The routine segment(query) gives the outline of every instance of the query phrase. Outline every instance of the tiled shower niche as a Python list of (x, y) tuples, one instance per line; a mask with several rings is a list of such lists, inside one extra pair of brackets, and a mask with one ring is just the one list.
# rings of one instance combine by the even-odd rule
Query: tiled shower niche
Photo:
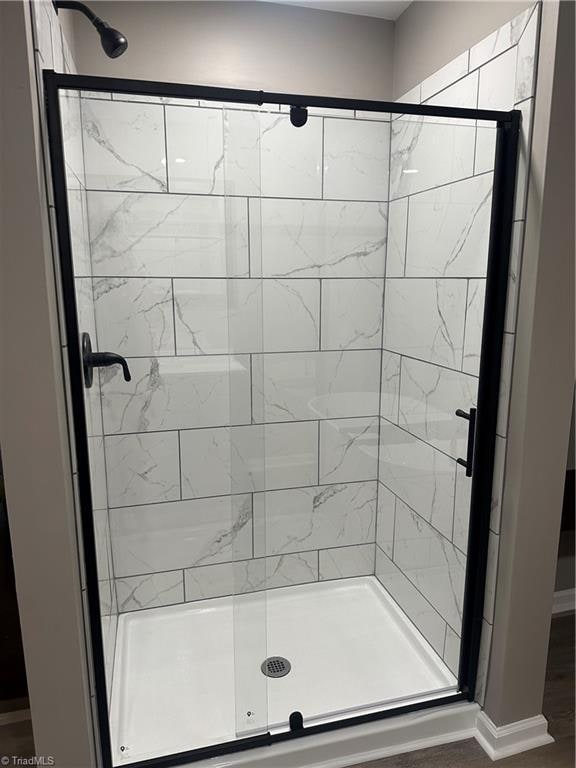
[[(453, 413), (475, 405), (491, 202), (495, 129), (472, 121), (313, 109), (304, 128), (291, 126), (287, 106), (257, 107), (93, 92), (75, 100), (77, 123), (68, 134), (81, 156), (88, 267), (81, 277), (93, 299), (96, 348), (125, 355), (133, 377), (128, 384), (115, 367), (100, 371), (101, 441), (106, 462), (92, 480), (108, 511), (112, 589), (119, 613), (323, 580), (375, 575), (453, 672), (457, 672), (466, 558), (470, 484), (455, 459), (466, 454), (467, 425)], [(499, 35), (475, 46), (404, 98), (433, 104), (522, 110), (527, 143), (533, 94), (533, 66), (538, 10), (522, 14)], [(511, 328), (521, 231), (516, 225), (506, 337)], [(506, 364), (499, 434), (505, 438)], [(520, 167), (518, 199), (524, 194), (525, 172)], [(505, 338), (505, 362), (511, 360), (510, 338)]]

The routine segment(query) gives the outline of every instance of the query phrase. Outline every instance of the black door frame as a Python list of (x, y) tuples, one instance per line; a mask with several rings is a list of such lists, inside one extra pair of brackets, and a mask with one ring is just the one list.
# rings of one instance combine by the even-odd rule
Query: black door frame
[(85, 564), (87, 597), (100, 745), (103, 768), (112, 768), (112, 761), (97, 572), (80, 344), (76, 305), (59, 95), (60, 90), (98, 91), (161, 97), (199, 99), (253, 105), (267, 103), (294, 106), (357, 110), (430, 117), (493, 121), (496, 125), (496, 147), (478, 392), (460, 661), (458, 681), (459, 692), (434, 699), (277, 734), (265, 734), (128, 764), (132, 768), (166, 768), (208, 758), (270, 745), (280, 742), (457, 702), (474, 700), (482, 626), (500, 378), (521, 113), (517, 110), (500, 111), (300, 95), (81, 75), (67, 75), (44, 70), (44, 85), (48, 125), (50, 161), (56, 214), (56, 230), (68, 352), (74, 441), (77, 460), (81, 524)]

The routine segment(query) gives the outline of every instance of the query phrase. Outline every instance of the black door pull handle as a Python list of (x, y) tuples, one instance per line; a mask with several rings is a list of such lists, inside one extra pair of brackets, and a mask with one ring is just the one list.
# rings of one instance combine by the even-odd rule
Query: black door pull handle
[(106, 367), (114, 365), (120, 365), (123, 370), (124, 380), (128, 382), (132, 379), (126, 359), (120, 355), (110, 352), (93, 352), (92, 348), (90, 335), (85, 332), (82, 335), (82, 355), (84, 379), (86, 388), (90, 388), (93, 383), (93, 369), (96, 367)]
[(459, 409), (455, 410), (455, 415), (468, 421), (469, 423), (468, 429), (467, 450), (467, 456), (466, 460), (459, 458), (455, 461), (466, 469), (466, 476), (471, 478), (472, 474), (474, 454), (475, 433), (476, 415), (476, 408), (471, 408), (469, 412)]

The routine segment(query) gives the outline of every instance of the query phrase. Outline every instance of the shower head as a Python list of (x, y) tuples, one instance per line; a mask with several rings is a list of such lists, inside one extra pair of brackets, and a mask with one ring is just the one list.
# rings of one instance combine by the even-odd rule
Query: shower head
[(88, 18), (99, 33), (102, 47), (107, 56), (111, 58), (117, 58), (125, 52), (128, 46), (128, 42), (123, 34), (109, 25), (101, 19), (89, 8), (83, 3), (72, 0), (53, 0), (53, 5), (58, 13), (58, 9), (77, 10)]
[(100, 35), (101, 43), (103, 49), (109, 58), (116, 58), (123, 54), (127, 48), (128, 44), (127, 40), (122, 33), (111, 27), (106, 23), (97, 17), (93, 23)]

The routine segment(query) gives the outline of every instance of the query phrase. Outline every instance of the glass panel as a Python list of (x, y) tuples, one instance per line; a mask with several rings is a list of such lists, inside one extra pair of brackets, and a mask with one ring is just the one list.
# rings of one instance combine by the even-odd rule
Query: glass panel
[[(102, 392), (100, 376), (96, 369), (91, 388), (84, 388), (84, 399), (93, 509), (93, 518), (98, 578), (97, 588), (100, 601), (100, 612), (108, 706), (112, 696), (112, 678), (118, 623), (118, 607), (113, 568), (110, 517), (105, 461), (105, 443), (102, 407)], [(98, 351), (98, 344), (93, 287), (93, 275), (90, 251), (86, 181), (82, 145), (81, 106), (80, 94), (76, 91), (61, 91), (60, 99), (69, 221), (71, 240), (78, 327), (80, 333), (79, 344), (83, 335), (89, 335), (94, 351)]]
[[(264, 490), (267, 475), (266, 456), (266, 435), (263, 427), (254, 417), (260, 385), (252, 366), (253, 356), (263, 351), (263, 288), (256, 241), (251, 244), (250, 232), (257, 232), (257, 220), (250, 221), (250, 203), (260, 195), (261, 186), (260, 145), (260, 115), (258, 106), (224, 103), (223, 108), (223, 183), (226, 196), (226, 250), (228, 267), (226, 316), (232, 368), (240, 368), (241, 373), (231, 372), (230, 400), (231, 422), (229, 445), (229, 470), (233, 492), (239, 494), (251, 535), (248, 547), (239, 547), (234, 559), (232, 615), (234, 629), (235, 713), (236, 737), (242, 738), (268, 732), (268, 700), (267, 679), (261, 672), (261, 665), (267, 657), (267, 584), (266, 561), (257, 557), (257, 542), (262, 533), (262, 520), (257, 533), (256, 504), (257, 493)], [(239, 222), (245, 223), (242, 238), (238, 237)]]
[[(292, 125), (289, 106), (253, 106), (135, 95), (78, 93), (61, 95), (80, 332), (90, 332), (93, 349), (124, 355), (133, 377), (126, 383), (118, 366), (97, 370), (86, 398), (99, 579), (114, 763), (122, 764), (287, 728), (291, 712), (301, 712), (306, 725), (445, 695), (457, 690), (471, 484), (457, 458), (466, 458), (468, 421), (455, 414), (476, 406), (491, 210), (495, 128), (491, 123), (311, 108), (303, 126)], [(285, 657), (291, 669), (276, 680), (263, 674), (260, 666), (269, 657)]]
[[(251, 353), (261, 353), (261, 280), (249, 278), (248, 193), (255, 194), (260, 183), (258, 166), (251, 168), (250, 189), (237, 190), (236, 150), (243, 152), (245, 118), (252, 118), (259, 131), (258, 111), (228, 114), (219, 103), (118, 94), (73, 93), (61, 96), (80, 333), (90, 333), (93, 352), (113, 352), (125, 358), (132, 376), (127, 383), (119, 366), (95, 369), (92, 389), (86, 389), (91, 472), (113, 758), (116, 765), (211, 745), (267, 730), (267, 688), (259, 666), (266, 657), (265, 592), (244, 599), (248, 587), (261, 589), (252, 568), (254, 544), (252, 492), (262, 486), (264, 475), (264, 428), (252, 425)], [(256, 312), (245, 311), (254, 292)]]

